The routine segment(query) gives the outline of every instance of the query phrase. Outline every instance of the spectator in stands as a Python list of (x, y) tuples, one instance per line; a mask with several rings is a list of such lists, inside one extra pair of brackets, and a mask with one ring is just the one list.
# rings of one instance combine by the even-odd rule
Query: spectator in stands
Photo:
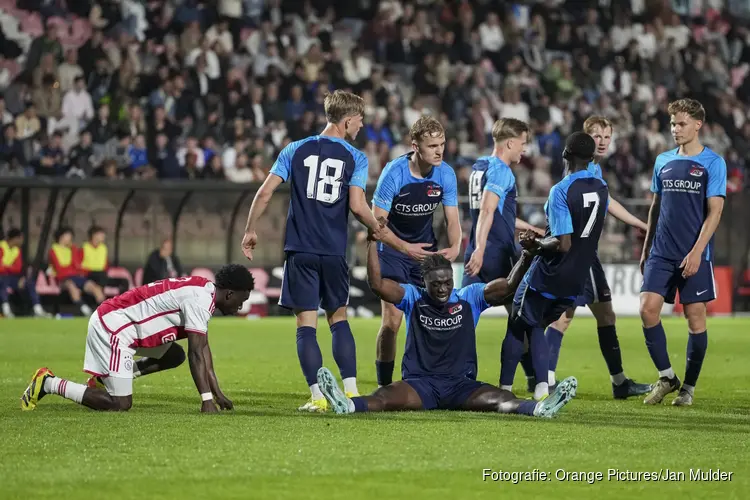
[(170, 238), (164, 240), (159, 248), (154, 250), (149, 256), (144, 268), (143, 279), (143, 285), (164, 279), (184, 276), (182, 267), (178, 258), (173, 255), (173, 242)]
[(88, 229), (88, 240), (83, 243), (81, 247), (81, 268), (82, 274), (99, 286), (103, 288), (107, 284), (108, 257), (108, 249), (105, 242), (106, 234), (103, 228), (99, 226), (93, 225)]
[(74, 232), (70, 227), (62, 227), (55, 233), (55, 240), (48, 254), (50, 267), (49, 274), (55, 277), (62, 291), (66, 291), (75, 306), (80, 310), (81, 314), (88, 317), (92, 314), (92, 309), (83, 300), (82, 291), (94, 297), (97, 305), (103, 302), (105, 298), (102, 287), (86, 277), (81, 267), (81, 252), (73, 243)]
[(49, 317), (41, 305), (36, 290), (36, 281), (24, 266), (21, 248), (23, 241), (23, 234), (20, 229), (12, 228), (7, 232), (6, 238), (0, 241), (0, 304), (3, 316), (12, 319), (14, 315), (10, 305), (8, 291), (12, 291), (18, 296), (29, 300), (33, 307), (33, 314), (38, 317)]
[(61, 176), (65, 174), (66, 170), (66, 161), (65, 154), (62, 148), (62, 134), (56, 131), (49, 140), (48, 144), (41, 149), (39, 154), (39, 158), (33, 162), (36, 175), (53, 176)]

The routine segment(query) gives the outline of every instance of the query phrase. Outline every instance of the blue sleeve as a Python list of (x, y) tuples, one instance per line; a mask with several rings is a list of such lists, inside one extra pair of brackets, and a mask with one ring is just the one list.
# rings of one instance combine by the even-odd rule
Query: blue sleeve
[(491, 307), (489, 303), (485, 300), (485, 289), (487, 285), (483, 283), (477, 283), (461, 288), (458, 292), (458, 297), (469, 303), (472, 309), (475, 325), (479, 318), (482, 312)]
[(452, 167), (446, 164), (446, 170), (443, 176), (443, 195), (442, 202), (444, 206), (458, 206), (457, 197), (457, 181), (455, 172)]
[(414, 286), (410, 284), (399, 284), (404, 290), (404, 296), (401, 302), (395, 306), (396, 308), (404, 312), (407, 317), (410, 312), (418, 300), (419, 300), (420, 296), (419, 290)]
[(724, 159), (719, 155), (707, 168), (708, 174), (708, 185), (706, 191), (706, 198), (719, 196), (726, 197), (727, 166)]
[(354, 155), (355, 161), (355, 168), (350, 182), (350, 186), (354, 186), (366, 190), (366, 185), (368, 177), (368, 161), (366, 156), (362, 152), (357, 150)]
[(498, 210), (502, 211), (507, 193), (513, 189), (515, 184), (515, 179), (510, 169), (502, 169), (493, 165), (487, 170), (486, 177), (487, 177), (484, 189), (485, 191), (489, 191), (495, 194), (499, 197)]
[(391, 164), (384, 169), (378, 181), (373, 198), (374, 205), (385, 210), (390, 212), (393, 199), (400, 189), (395, 178), (396, 169)]
[(652, 193), (661, 194), (661, 184), (659, 176), (661, 170), (661, 166), (659, 163), (657, 157), (657, 161), (655, 165), (652, 180), (651, 187), (650, 189)]
[(277, 175), (285, 182), (286, 182), (291, 174), (292, 169), (291, 166), (291, 161), (296, 147), (296, 143), (290, 143), (280, 152), (270, 171), (270, 173)]
[(567, 204), (566, 193), (557, 185), (551, 189), (549, 200), (549, 210), (548, 219), (551, 235), (555, 237), (567, 234), (573, 234), (573, 229), (572, 218)]

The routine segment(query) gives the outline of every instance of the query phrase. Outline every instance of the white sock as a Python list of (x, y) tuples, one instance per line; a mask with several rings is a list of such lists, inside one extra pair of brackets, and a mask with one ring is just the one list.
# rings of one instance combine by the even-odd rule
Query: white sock
[(356, 377), (349, 377), (343, 379), (344, 389), (345, 393), (349, 393), (355, 395), (359, 395), (356, 381)]
[(354, 413), (355, 411), (355, 407), (354, 403), (351, 398), (350, 400), (348, 397), (347, 401), (348, 409), (348, 413)]
[(626, 375), (625, 377), (624, 371), (614, 375), (609, 376), (613, 384), (618, 386), (623, 384), (627, 379)]
[(36, 304), (33, 306), (33, 310), (35, 314), (39, 315), (43, 315), (46, 313), (40, 304)]
[(56, 394), (80, 404), (82, 401), (84, 393), (87, 387), (85, 385), (72, 382), (56, 377), (50, 377), (45, 380), (44, 387), (45, 392), (52, 394)]
[(536, 385), (534, 394), (534, 398), (535, 400), (539, 400), (546, 395), (548, 395), (548, 384), (544, 382), (541, 382)]
[(684, 390), (687, 392), (692, 396), (694, 396), (694, 392), (695, 388), (694, 386), (686, 385), (688, 384), (683, 384), (682, 386), (682, 390)]
[(535, 407), (533, 411), (534, 416), (538, 416), (539, 414), (539, 412), (542, 406), (542, 404), (543, 403), (539, 402), (535, 405)]
[(512, 392), (512, 385), (501, 385), (500, 389)]
[(7, 317), (8, 317), (12, 316), (12, 312), (9, 303), (6, 302), (2, 304), (2, 314)]
[(80, 308), (80, 310), (83, 315), (88, 317), (92, 315), (94, 313), (93, 312), (90, 307), (86, 304), (82, 304)]
[(310, 386), (311, 395), (313, 400), (316, 400), (324, 398), (323, 394), (322, 393), (319, 388), (318, 384), (317, 383)]
[(556, 381), (555, 376), (555, 371), (549, 370), (548, 371), (548, 386), (552, 386), (554, 385)]
[(675, 374), (671, 366), (670, 368), (669, 368), (665, 370), (661, 370), (657, 373), (659, 373), (659, 377), (668, 377), (666, 378), (671, 379), (675, 378)]

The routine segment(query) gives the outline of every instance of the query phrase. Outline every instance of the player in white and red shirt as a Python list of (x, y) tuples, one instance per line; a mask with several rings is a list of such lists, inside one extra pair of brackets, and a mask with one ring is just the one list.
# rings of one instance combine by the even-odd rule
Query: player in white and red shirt
[[(202, 399), (202, 412), (216, 412), (215, 400), (221, 409), (232, 409), (232, 402), (219, 390), (207, 338), (208, 324), (216, 308), (226, 315), (235, 314), (247, 299), (254, 286), (253, 276), (244, 266), (228, 264), (217, 273), (214, 282), (198, 277), (170, 278), (136, 288), (102, 303), (90, 318), (86, 343), (84, 370), (102, 384), (91, 383), (87, 386), (56, 377), (46, 367), (38, 369), (21, 399), (21, 409), (33, 410), (40, 399), (48, 394), (57, 394), (93, 409), (102, 410), (125, 411), (132, 406), (132, 378), (179, 366), (185, 361), (185, 351), (174, 341), (187, 338), (188, 342), (187, 358), (194, 381)], [(134, 355), (145, 356), (137, 361), (133, 360)]]

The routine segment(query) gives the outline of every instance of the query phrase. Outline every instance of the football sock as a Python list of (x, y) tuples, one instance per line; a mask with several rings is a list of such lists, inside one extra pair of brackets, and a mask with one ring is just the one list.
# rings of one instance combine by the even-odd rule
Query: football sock
[(534, 393), (534, 399), (538, 401), (542, 399), (545, 396), (549, 395), (549, 387), (547, 382), (541, 382), (536, 385)]
[(554, 385), (556, 382), (556, 375), (555, 371), (549, 370), (548, 373), (548, 378), (547, 382), (550, 387)]
[(542, 383), (547, 384), (549, 367), (550, 366), (549, 357), (549, 347), (546, 340), (543, 328), (538, 327), (531, 329), (529, 344), (535, 377), (537, 384)]
[(554, 374), (558, 362), (561, 345), (563, 338), (563, 333), (552, 327), (548, 327), (545, 333), (546, 341), (549, 347), (549, 370), (553, 375), (553, 381), (549, 383), (554, 383)]
[(350, 412), (364, 412), (368, 411), (367, 403), (365, 399), (361, 397), (355, 397), (348, 400), (349, 404), (349, 408)]
[(643, 327), (646, 345), (653, 362), (661, 376), (668, 376), (661, 373), (672, 369), (667, 350), (667, 342), (665, 333), (661, 321), (656, 325), (649, 328)]
[(322, 355), (316, 337), (316, 328), (306, 326), (297, 328), (296, 338), (297, 340), (297, 350), (301, 368), (307, 382), (308, 386), (317, 385), (317, 372), (322, 366)]
[(607, 365), (610, 375), (622, 374), (623, 370), (621, 353), (615, 325), (598, 327), (597, 331), (600, 349)]
[(324, 396), (320, 390), (319, 385), (317, 383), (310, 385), (310, 387), (311, 395), (313, 400), (318, 400), (324, 398)]
[(520, 360), (521, 365), (528, 380), (529, 379), (534, 379), (534, 372), (531, 355), (528, 349), (522, 356)]
[(500, 386), (504, 388), (508, 387), (512, 387), (517, 366), (524, 352), (524, 341), (526, 325), (523, 321), (509, 321), (505, 337), (502, 345), (501, 354)]
[(687, 348), (687, 357), (684, 384), (688, 386), (695, 387), (700, 373), (707, 349), (707, 331), (696, 334), (689, 334)]
[(356, 379), (355, 377), (349, 377), (342, 380), (344, 387), (345, 393), (350, 394), (358, 395), (359, 393), (357, 386)]
[(615, 385), (621, 385), (627, 381), (627, 378), (623, 372), (619, 372), (621, 373), (615, 374), (610, 376), (611, 382)]
[(377, 382), (379, 386), (383, 386), (391, 384), (395, 365), (395, 361), (380, 361), (376, 360), (376, 370)]
[(44, 383), (44, 391), (50, 394), (56, 394), (80, 404), (82, 401), (86, 386), (82, 384), (75, 383), (58, 377), (48, 377)]
[(332, 351), (334, 359), (339, 368), (341, 376), (343, 380), (356, 377), (357, 373), (356, 364), (356, 347), (354, 338), (348, 321), (344, 320), (331, 325), (332, 341)]
[(533, 416), (536, 408), (538, 404), (536, 401), (523, 401), (518, 404), (515, 413), (524, 415)]

